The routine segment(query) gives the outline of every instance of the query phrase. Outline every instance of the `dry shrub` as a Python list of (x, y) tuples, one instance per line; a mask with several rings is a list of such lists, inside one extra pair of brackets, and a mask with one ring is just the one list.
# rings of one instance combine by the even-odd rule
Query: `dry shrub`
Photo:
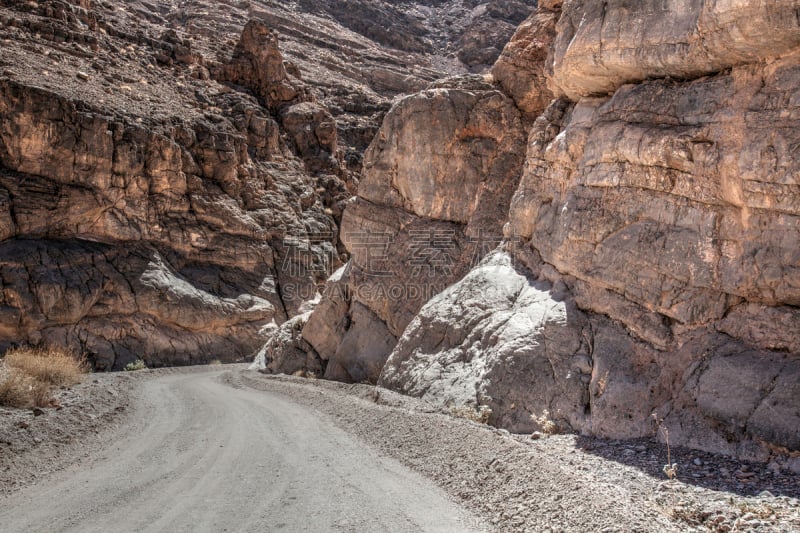
[(31, 380), (20, 372), (11, 370), (0, 375), (0, 406), (22, 408), (31, 406), (33, 402), (32, 393)]
[(52, 407), (57, 405), (57, 403), (53, 398), (50, 384), (36, 380), (32, 380), (30, 387), (30, 392), (33, 405), (39, 407)]
[(464, 405), (466, 406), (450, 407), (450, 413), (452, 417), (463, 418), (481, 424), (487, 424), (492, 413), (492, 410), (486, 405), (481, 405), (474, 408), (470, 406)]
[(52, 386), (66, 386), (73, 385), (79, 382), (82, 374), (87, 373), (90, 369), (89, 365), (85, 358), (62, 348), (15, 348), (6, 353), (4, 360), (9, 369), (17, 369), (34, 380)]

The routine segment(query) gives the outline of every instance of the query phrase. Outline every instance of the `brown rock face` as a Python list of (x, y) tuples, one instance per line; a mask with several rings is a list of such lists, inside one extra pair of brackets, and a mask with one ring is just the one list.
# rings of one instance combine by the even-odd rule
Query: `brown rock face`
[[(127, 117), (113, 117), (47, 92), (5, 82), (0, 84), (0, 160), (5, 167), (0, 174), (4, 203), (4, 239), (0, 271), (3, 287), (3, 307), (17, 318), (4, 328), (3, 341), (53, 342), (74, 345), (91, 353), (98, 368), (116, 368), (140, 356), (151, 364), (199, 362), (207, 358), (237, 359), (251, 352), (258, 344), (260, 326), (272, 320), (282, 321), (301, 303), (280, 295), (279, 280), (293, 268), (291, 251), (284, 246), (282, 235), (307, 232), (300, 220), (302, 195), (314, 193), (300, 163), (289, 160), (283, 172), (270, 171), (261, 159), (249, 158), (247, 136), (267, 139), (270, 120), (253, 107), (249, 122), (243, 113), (242, 131), (213, 127), (202, 121), (184, 123), (169, 130), (157, 125), (140, 126)], [(334, 224), (318, 208), (306, 211), (331, 232)], [(284, 160), (285, 147), (269, 155), (272, 141), (263, 144), (261, 156)], [(282, 182), (301, 186), (293, 192), (275, 193)], [(314, 276), (303, 275), (299, 281), (314, 288)]]
[[(490, 423), (526, 432), (547, 420), (562, 428), (616, 439), (652, 434), (651, 412), (665, 419), (673, 442), (756, 460), (782, 459), (780, 450), (799, 450), (800, 418), (797, 402), (800, 366), (798, 281), (800, 277), (797, 159), (799, 61), (794, 2), (726, 4), (697, 1), (682, 4), (566, 1), (559, 16), (555, 2), (542, 7), (518, 31), (493, 69), (494, 77), (532, 121), (523, 176), (510, 204), (504, 252), (493, 256), (423, 307), (400, 337), (382, 373), (380, 384), (444, 405), (490, 413)], [(545, 106), (547, 87), (561, 97)]]
[[(199, 363), (213, 359), (232, 361), (251, 355), (266, 338), (265, 324), (282, 322), (296, 313), (327, 273), (323, 267), (336, 266), (336, 225), (317, 196), (315, 179), (286, 142), (274, 116), (249, 96), (199, 76), (195, 81), (175, 81), (153, 67), (177, 38), (167, 32), (165, 41), (135, 41), (152, 56), (148, 67), (129, 62), (122, 66), (101, 54), (89, 66), (84, 52), (69, 57), (37, 43), (44, 54), (32, 54), (16, 41), (32, 37), (25, 32), (48, 24), (71, 31), (72, 42), (86, 42), (82, 11), (64, 6), (66, 16), (57, 20), (48, 19), (49, 10), (24, 14), (4, 9), (3, 16), (12, 20), (14, 40), (0, 52), (4, 64), (29, 64), (25, 73), (8, 70), (0, 81), (0, 304), (3, 317), (0, 348), (15, 343), (51, 343), (68, 345), (88, 353), (98, 369), (117, 369), (140, 357), (150, 365)], [(335, 151), (335, 131), (316, 125), (328, 149)], [(113, 50), (128, 38), (106, 30), (105, 47)], [(105, 78), (130, 82), (112, 92)], [(197, 65), (174, 66), (183, 77)], [(53, 77), (48, 69), (54, 65), (64, 71)], [(325, 242), (312, 235), (327, 234)]]
[(335, 158), (338, 148), (336, 123), (328, 110), (322, 105), (311, 102), (304, 102), (292, 105), (284, 109), (281, 113), (281, 123), (288, 134), (293, 147), (298, 154), (307, 164), (308, 168), (315, 171), (329, 169), (335, 171), (339, 165)]
[[(471, 14), (470, 20), (458, 42), (459, 47), (458, 58), (467, 65), (473, 68), (493, 64), (516, 28), (531, 12), (534, 2), (507, 0), (492, 0), (484, 6), (478, 4)], [(486, 11), (481, 11), (482, 6)]]
[[(545, 275), (551, 279), (566, 278), (580, 307), (616, 319), (643, 342), (632, 342), (616, 335), (594, 333), (591, 432), (611, 436), (630, 436), (647, 431), (629, 421), (644, 421), (651, 410), (666, 414), (673, 438), (690, 445), (763, 460), (768, 452), (754, 442), (765, 441), (796, 450), (800, 420), (797, 409), (766, 408), (777, 397), (796, 394), (797, 384), (781, 377), (794, 375), (800, 366), (797, 340), (800, 221), (797, 208), (798, 190), (794, 184), (797, 162), (790, 147), (798, 143), (794, 97), (800, 80), (796, 54), (779, 60), (737, 67), (725, 74), (683, 83), (661, 80), (620, 87), (611, 98), (584, 98), (575, 103), (555, 102), (534, 126), (530, 139), (526, 169), (510, 208), (511, 229), (544, 261), (559, 270)], [(643, 376), (625, 369), (653, 369)]]
[(559, 20), (554, 48), (553, 77), (554, 91), (575, 100), (582, 96), (611, 94), (624, 84), (665, 77), (688, 79), (716, 73), (729, 67), (758, 61), (768, 57), (776, 57), (800, 45), (800, 34), (797, 30), (797, 3), (793, 0), (722, 2), (702, 0), (646, 0), (632, 3), (626, 0), (613, 0), (601, 2), (585, 0), (567, 0), (563, 2), (563, 14)]
[(251, 20), (245, 26), (230, 63), (221, 68), (218, 77), (225, 81), (232, 81), (253, 90), (262, 100), (268, 108), (274, 110), (291, 103), (310, 99), (310, 94), (299, 80), (291, 80), (284, 65), (283, 57), (279, 48), (277, 35), (263, 21)]
[[(348, 151), (354, 169), (361, 168), (359, 155), (368, 146), (390, 107), (393, 96), (420, 91), (433, 81), (446, 76), (486, 72), (518, 25), (535, 7), (534, 0), (416, 0), (400, 3), (384, 0), (304, 0), (299, 2), (251, 2), (246, 10), (223, 3), (208, 3), (203, 7), (208, 14), (200, 15), (194, 10), (184, 10), (183, 20), (198, 32), (210, 36), (235, 33), (237, 38), (242, 25), (250, 18), (258, 19), (280, 35), (280, 46), (291, 79), (296, 67), (317, 101), (327, 107), (337, 122), (340, 145)], [(229, 30), (231, 16), (240, 18), (234, 31)]]
[[(496, 205), (503, 206), (502, 193), (510, 189), (509, 183), (517, 180), (513, 173), (521, 164), (522, 131), (518, 111), (507, 97), (489, 85), (475, 81), (475, 88), (433, 89), (406, 98), (398, 103), (387, 116), (381, 129), (366, 154), (363, 174), (358, 197), (374, 204), (403, 209), (421, 217), (466, 224), (476, 215), (479, 206), (486, 207), (488, 197), (502, 195)], [(504, 215), (495, 212), (495, 218), (499, 223)]]
[(552, 93), (548, 87), (545, 72), (552, 62), (552, 44), (556, 35), (556, 24), (561, 12), (539, 9), (520, 25), (492, 68), (491, 73), (506, 93), (512, 97), (520, 110), (530, 117), (535, 118), (549, 105), (553, 98)]
[[(800, 304), (800, 265), (797, 260), (799, 208), (796, 186), (790, 184), (798, 164), (791, 147), (800, 142), (792, 110), (793, 80), (800, 80), (800, 69), (793, 58), (762, 66), (739, 67), (730, 74), (677, 85), (662, 80), (622, 88), (610, 99), (585, 99), (565, 110), (559, 137), (547, 145), (532, 143), (524, 176), (511, 207), (511, 225), (535, 246), (546, 262), (594, 287), (608, 289), (647, 310), (658, 313), (683, 326), (705, 325), (719, 320), (742, 301), (778, 306)], [(763, 106), (767, 101), (784, 102), (777, 108)], [(775, 342), (786, 347), (789, 339)]]
[[(118, 368), (139, 357), (151, 365), (240, 359), (274, 336), (272, 353), (296, 341), (296, 350), (309, 350), (308, 366), (315, 361), (310, 345), (299, 341), (300, 321), (276, 330), (281, 323), (307, 310), (307, 300), (316, 301), (318, 285), (339, 263), (338, 223), (358, 181), (363, 151), (372, 139), (392, 97), (450, 73), (467, 72), (468, 66), (455, 58), (464, 23), (454, 29), (442, 19), (482, 9), (486, 1), (452, 10), (435, 3), (418, 2), (420, 10), (432, 9), (433, 17), (420, 17), (388, 5), (343, 13), (337, 3), (253, 3), (201, 2), (188, 10), (168, 2), (101, 3), (79, 0), (35, 3), (5, 2), (0, 7), (0, 299), (0, 350), (15, 343), (55, 342), (89, 352), (98, 368)], [(394, 46), (393, 34), (424, 44), (410, 52)], [(375, 27), (374, 12), (385, 17), (387, 30)], [(271, 368), (287, 371), (293, 358), (274, 363)]]
[(328, 288), (337, 297), (325, 298), (309, 319), (303, 335), (329, 364), (325, 376), (332, 379), (375, 382), (393, 346), (420, 308), (434, 295), (459, 279), (501, 240), (508, 202), (516, 186), (523, 159), (524, 138), (520, 115), (512, 101), (479, 77), (455, 78), (399, 101), (386, 117), (384, 124), (367, 152), (358, 196), (343, 214), (340, 238), (352, 256), (345, 279), (347, 291), (338, 290), (343, 281), (330, 282)]

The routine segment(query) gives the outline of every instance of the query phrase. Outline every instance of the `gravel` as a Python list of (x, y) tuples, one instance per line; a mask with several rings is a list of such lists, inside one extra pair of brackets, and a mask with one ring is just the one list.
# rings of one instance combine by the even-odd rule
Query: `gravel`
[[(381, 455), (397, 460), (440, 485), (454, 500), (486, 520), (498, 532), (589, 531), (715, 531), (800, 532), (800, 476), (765, 465), (750, 464), (682, 448), (671, 449), (673, 461), (678, 464), (678, 479), (667, 480), (661, 469), (666, 462), (665, 446), (653, 440), (608, 441), (571, 435), (516, 435), (468, 420), (453, 417), (422, 401), (368, 385), (351, 385), (283, 376), (267, 376), (232, 364), (223, 375), (228, 386), (274, 392), (322, 414), (347, 433), (366, 443)], [(11, 493), (28, 484), (42, 481), (50, 473), (80, 461), (88, 449), (101, 446), (111, 433), (138, 416), (130, 399), (144, 380), (170, 373), (204, 371), (200, 368), (147, 371), (90, 376), (83, 384), (58, 393), (62, 410), (46, 409), (43, 416), (34, 416), (30, 410), (0, 409), (0, 492)]]
[(381, 453), (394, 458), (436, 481), (456, 499), (503, 532), (588, 531), (767, 531), (800, 532), (800, 476), (687, 449), (671, 449), (673, 461), (679, 464), (678, 478), (669, 482), (661, 470), (666, 461), (666, 448), (655, 440), (607, 441), (570, 435), (515, 435), (466, 420), (454, 418), (421, 401), (378, 388), (247, 372), (237, 378), (249, 387), (276, 392), (331, 416), (339, 426), (367, 442)]

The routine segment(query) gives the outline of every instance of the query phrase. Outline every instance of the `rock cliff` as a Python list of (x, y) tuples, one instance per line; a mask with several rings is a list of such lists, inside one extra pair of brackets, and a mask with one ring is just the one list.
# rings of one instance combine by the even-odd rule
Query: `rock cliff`
[[(145, 2), (59, 1), (34, 3), (10, 0), (0, 2), (0, 331), (0, 351), (13, 344), (57, 343), (87, 352), (97, 369), (119, 369), (137, 358), (154, 365), (240, 360), (255, 353), (283, 322), (305, 313), (327, 276), (341, 264), (338, 224), (359, 178), (362, 154), (395, 95), (478, 64), (459, 60), (460, 40), (468, 22), (447, 26), (441, 20), (448, 9), (474, 20), (491, 2), (461, 3), (416, 2), (412, 12), (381, 4), (382, 21), (421, 46), (406, 46), (389, 38), (391, 32), (374, 31), (368, 12), (357, 10), (344, 18), (336, 3), (210, 2)], [(502, 48), (517, 20), (528, 13), (522, 1), (510, 13), (490, 9), (498, 33), (487, 47)]]
[(653, 435), (652, 413), (670, 429), (671, 442), (756, 460), (782, 460), (800, 449), (800, 127), (800, 7), (796, 0), (720, 2), (701, 0), (542, 0), (532, 14), (533, 1), (491, 0), (233, 2), (6, 2), (0, 8), (0, 348), (17, 343), (64, 343), (90, 353), (96, 368), (118, 368), (139, 357), (154, 365), (241, 359), (258, 352), (256, 364), (270, 371), (380, 384), (514, 431), (559, 430), (616, 438)]
[[(669, 428), (672, 442), (755, 460), (780, 459), (800, 449), (800, 301), (800, 185), (796, 149), (800, 142), (800, 29), (796, 2), (645, 2), (568, 0), (543, 3), (519, 28), (494, 65), (485, 86), (463, 79), (418, 93), (395, 104), (365, 156), (364, 173), (356, 201), (344, 211), (343, 225), (402, 227), (422, 217), (431, 228), (448, 221), (472, 237), (506, 222), (499, 248), (487, 256), (484, 249), (472, 255), (481, 264), (437, 275), (444, 289), (426, 303), (403, 297), (366, 300), (358, 293), (384, 280), (364, 273), (355, 254), (345, 276), (348, 289), (339, 300), (323, 300), (302, 332), (334, 360), (350, 330), (356, 304), (371, 309), (370, 330), (385, 326), (397, 342), (368, 349), (370, 361), (386, 360), (377, 383), (483, 419), (514, 431), (557, 429), (614, 438), (653, 435), (653, 413)], [(511, 111), (483, 110), (480, 124), (471, 130), (483, 149), (466, 154), (455, 144), (474, 108), (463, 108), (464, 91), (482, 102), (489, 93), (517, 108), (520, 126), (510, 126)], [(392, 281), (413, 286), (416, 251), (389, 229), (396, 242), (384, 251), (386, 264), (406, 268)], [(515, 154), (520, 127), (528, 139), (523, 167), (502, 154)], [(491, 144), (489, 162), (508, 161), (502, 170), (475, 156)], [(449, 245), (440, 241), (428, 249), (427, 262)], [(438, 98), (446, 99), (445, 113), (429, 106)], [(514, 183), (511, 199), (502, 192), (505, 183)], [(494, 202), (483, 219), (479, 215), (487, 201)], [(354, 253), (354, 242), (343, 236), (344, 244)], [(452, 109), (461, 120), (447, 118)], [(492, 134), (499, 125), (504, 138)]]
[(327, 364), (324, 376), (335, 380), (376, 382), (397, 339), (428, 299), (459, 279), (502, 239), (502, 230), (511, 196), (516, 188), (522, 167), (525, 139), (520, 114), (512, 100), (480, 77), (461, 77), (438, 82), (426, 91), (401, 99), (386, 116), (383, 125), (367, 152), (358, 197), (345, 209), (341, 226), (341, 240), (353, 256), (348, 266), (328, 287), (329, 291), (303, 328), (303, 336)]

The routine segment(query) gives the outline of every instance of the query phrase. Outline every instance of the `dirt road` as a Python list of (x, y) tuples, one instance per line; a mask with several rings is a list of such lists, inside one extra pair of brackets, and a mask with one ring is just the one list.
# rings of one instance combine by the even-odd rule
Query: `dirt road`
[(0, 409), (0, 533), (67, 531), (93, 532), (166, 531), (356, 532), (403, 531), (535, 533), (644, 531), (662, 533), (746, 531), (800, 533), (800, 475), (673, 446), (671, 459), (680, 465), (678, 480), (667, 481), (663, 473), (665, 446), (652, 440), (612, 441), (567, 435), (516, 435), (446, 414), (433, 405), (379, 388), (286, 376), (269, 376), (232, 365), (95, 374), (73, 389), (59, 392), (60, 409), (47, 409), (37, 416), (29, 410)]
[(482, 530), (477, 520), (450, 501), (436, 485), (391, 459), (385, 458), (332, 424), (326, 416), (271, 392), (231, 386), (222, 381), (225, 369), (209, 372), (173, 373), (142, 382), (131, 423), (115, 434), (109, 443), (78, 464), (15, 493), (0, 503), (0, 529), (5, 532), (78, 531), (82, 532), (137, 531), (279, 531), (283, 532), (306, 531), (412, 531), (461, 532)]

